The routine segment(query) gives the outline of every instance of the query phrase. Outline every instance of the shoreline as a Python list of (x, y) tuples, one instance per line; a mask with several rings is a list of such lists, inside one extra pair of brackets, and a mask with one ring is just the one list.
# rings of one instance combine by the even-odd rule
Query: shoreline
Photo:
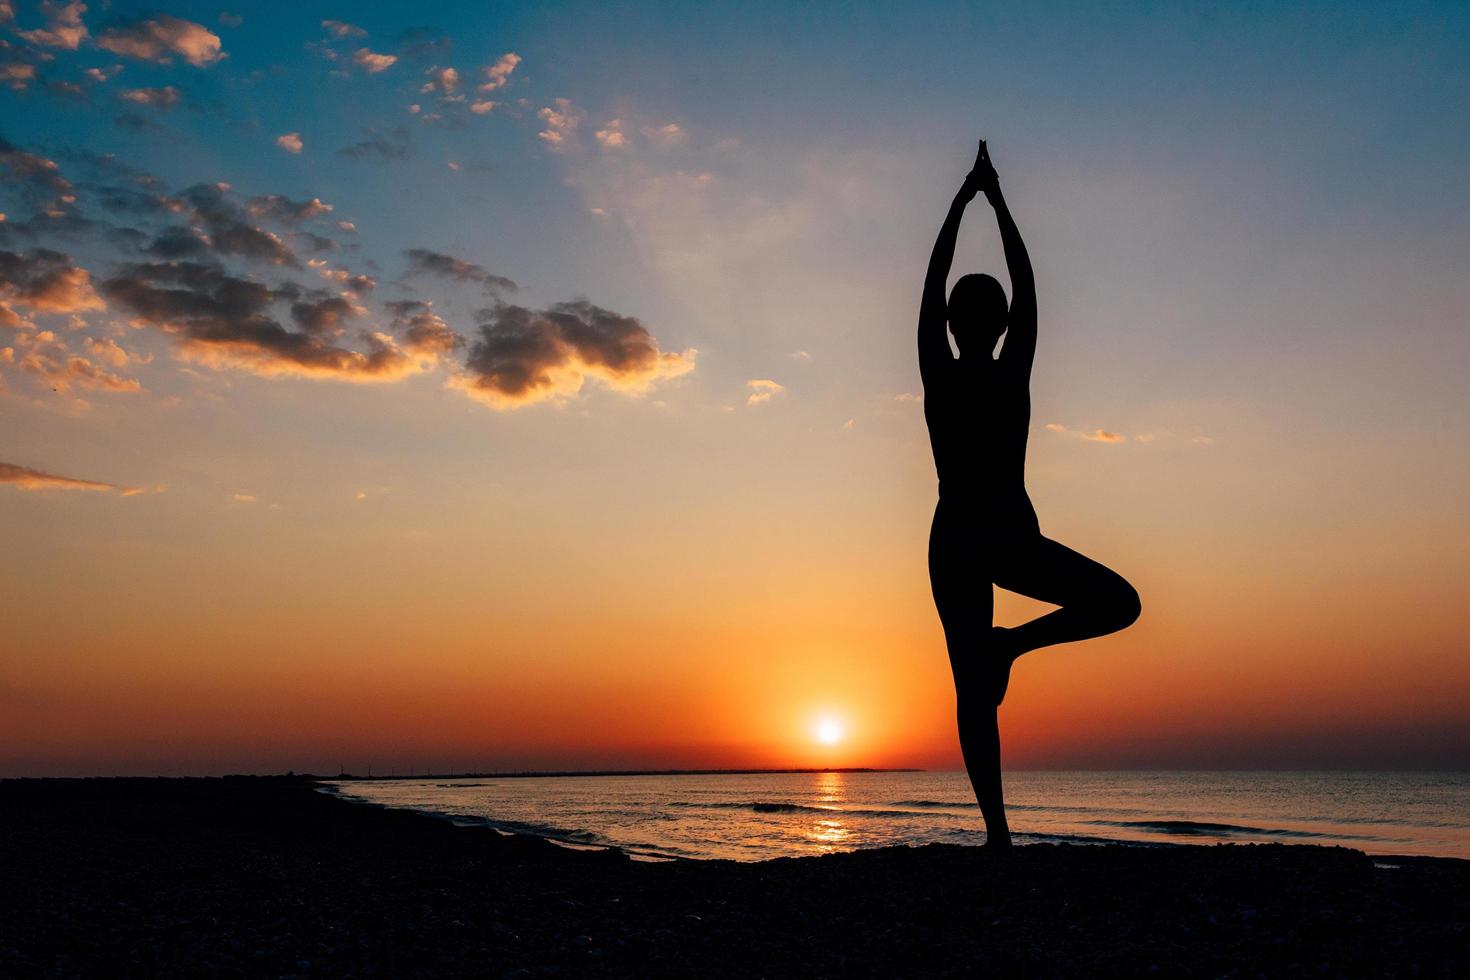
[[(1470, 855), (1443, 852), (1442, 842), (1424, 841), (1429, 850), (1420, 852), (1396, 849), (1391, 845), (1415, 845), (1411, 840), (1394, 840), (1342, 831), (1325, 831), (1301, 828), (1271, 829), (1275, 824), (1225, 823), (1214, 817), (1135, 818), (1124, 821), (1096, 819), (1081, 823), (1126, 828), (1124, 833), (1094, 830), (1080, 826), (1012, 831), (1016, 845), (1065, 844), (1081, 846), (1168, 847), (1209, 846), (1216, 844), (1276, 843), (1352, 849), (1380, 861), (1431, 859), (1470, 862)], [(636, 858), (654, 860), (735, 860), (749, 864), (785, 857), (810, 857), (820, 853), (843, 853), (885, 846), (915, 846), (921, 843), (954, 843), (960, 846), (980, 846), (950, 835), (929, 835), (921, 827), (912, 828), (916, 838), (904, 844), (901, 836), (889, 834), (883, 843), (850, 843), (844, 850), (818, 852), (796, 848), (761, 856), (723, 853), (682, 843), (660, 842), (656, 836), (641, 836), (630, 839), (594, 822), (581, 826), (546, 823), (520, 813), (515, 820), (488, 810), (457, 812), (430, 800), (383, 801), (370, 793), (356, 793), (354, 787), (367, 781), (320, 777), (314, 777), (324, 792), (338, 794), (347, 802), (362, 803), (490, 829), (500, 833), (529, 835), (572, 848), (616, 848)], [(755, 810), (811, 810), (836, 819), (854, 813), (865, 816), (876, 811), (856, 808), (756, 801), (742, 805)], [(922, 772), (926, 770), (849, 769), (845, 770), (771, 770), (778, 773), (838, 771), (861, 773)], [(878, 810), (882, 813), (919, 814), (925, 810)], [(1128, 828), (1143, 828), (1153, 834), (1125, 833)], [(724, 774), (751, 770), (720, 770)], [(938, 804), (920, 803), (911, 806), (925, 807)], [(890, 806), (904, 808), (903, 801)]]
[[(510, 826), (511, 822), (469, 814), (458, 814), (390, 804), (365, 798), (342, 795), (334, 785), (318, 782), (317, 791), (335, 796), (346, 803), (413, 814), (469, 828), (481, 828), (506, 836), (528, 836), (573, 850), (607, 850), (619, 852), (635, 860), (711, 862), (731, 859), (668, 853), (612, 843), (593, 843), (528, 829), (523, 825)], [(1180, 841), (1138, 841), (1110, 838), (1016, 833), (1019, 838), (1038, 838), (1015, 845), (1021, 847), (1063, 843), (1079, 846), (1112, 846), (1146, 848), (1199, 846)], [(760, 864), (783, 860), (794, 860), (824, 856), (809, 853), (805, 855), (789, 855), (733, 862), (743, 864)], [(863, 850), (879, 850), (883, 847), (841, 849), (830, 853), (847, 854)], [(886, 845), (890, 847), (903, 847), (916, 845)], [(956, 845), (976, 847), (981, 845)]]
[(943, 843), (746, 863), (716, 860), (638, 862), (617, 850), (570, 850), (539, 838), (496, 833), (392, 807), (354, 805), (302, 777), (222, 777), (212, 779), (0, 780), (0, 976), (514, 976), (746, 976), (1171, 975), (1470, 975), (1470, 863), (1450, 858), (1375, 859), (1344, 847), (1268, 844), (1148, 847), (1036, 844), (1001, 853)]
[(317, 779), (314, 787), (315, 791), (332, 797), (350, 805), (363, 806), (388, 811), (403, 812), (430, 819), (444, 821), (455, 827), (487, 831), (503, 837), (525, 837), (546, 841), (556, 846), (575, 852), (611, 851), (633, 860), (668, 861), (700, 861), (709, 859), (632, 849), (624, 845), (592, 843), (519, 828), (511, 829), (493, 819), (469, 814), (446, 813), (409, 807), (401, 807), (359, 797), (343, 796), (335, 785)]

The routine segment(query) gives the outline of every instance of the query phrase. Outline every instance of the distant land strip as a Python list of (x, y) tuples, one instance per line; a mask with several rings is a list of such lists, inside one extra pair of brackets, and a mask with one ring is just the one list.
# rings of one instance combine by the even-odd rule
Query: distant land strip
[(888, 768), (845, 767), (841, 768), (748, 768), (744, 769), (580, 770), (442, 773), (425, 772), (358, 775), (342, 772), (334, 776), (328, 776), (302, 773), (303, 777), (330, 780), (375, 781), (386, 780), (429, 779), (585, 777), (738, 775), (759, 774), (812, 774), (833, 773), (838, 774), (920, 772), (927, 770), (915, 768)]

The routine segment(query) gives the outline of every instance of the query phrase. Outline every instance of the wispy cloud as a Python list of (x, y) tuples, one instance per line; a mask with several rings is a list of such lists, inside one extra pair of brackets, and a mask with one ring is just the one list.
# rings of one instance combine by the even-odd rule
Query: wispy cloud
[(675, 123), (669, 123), (661, 126), (647, 126), (642, 128), (641, 132), (652, 144), (661, 149), (669, 149), (687, 143), (688, 135), (682, 127)]
[[(16, 339), (18, 357), (14, 358), (21, 370), (38, 377), (55, 392), (70, 392), (73, 387), (96, 391), (115, 392), (137, 392), (143, 390), (140, 381), (117, 374), (70, 350), (66, 342), (51, 331), (40, 331), (35, 333), (20, 333)], [(104, 348), (103, 355), (110, 357), (112, 352)]]
[(443, 67), (433, 66), (425, 72), (428, 79), (420, 88), (420, 94), (438, 93), (442, 95), (449, 95), (455, 92), (460, 82), (460, 76), (458, 71), (452, 67)]
[(745, 383), (750, 392), (745, 403), (749, 406), (755, 406), (769, 401), (781, 392), (785, 391), (785, 387), (776, 381), (768, 379), (751, 379)]
[(443, 32), (428, 28), (418, 27), (405, 30), (398, 36), (398, 50), (402, 56), (415, 60), (442, 60), (450, 51), (453, 46), (451, 38)]
[(37, 74), (35, 66), (28, 63), (16, 61), (0, 61), (0, 83), (14, 91), (25, 91), (36, 80)]
[(537, 134), (539, 138), (551, 148), (560, 151), (568, 149), (573, 145), (576, 132), (583, 118), (583, 114), (568, 98), (556, 98), (552, 107), (543, 107), (538, 114), (546, 127)]
[(406, 249), (404, 254), (409, 260), (409, 275), (425, 274), (465, 282), (479, 284), (491, 292), (514, 291), (519, 287), (511, 279), (493, 274), (477, 264), (451, 255), (421, 248)]
[(495, 64), (483, 68), (483, 74), (485, 81), (478, 86), (478, 90), (483, 93), (493, 92), (504, 87), (508, 82), (511, 75), (522, 59), (519, 55), (513, 52), (508, 52), (499, 58)]
[[(303, 201), (294, 201), (287, 197), (277, 194), (255, 196), (248, 201), (246, 208), (249, 214), (256, 217), (267, 217), (292, 225), (330, 213), (334, 210), (333, 206), (314, 197)], [(350, 226), (351, 222), (339, 222), (339, 227), (345, 223)], [(355, 230), (355, 228), (343, 228), (343, 230)]]
[(89, 34), (82, 19), (87, 7), (83, 2), (58, 3), (53, 0), (45, 0), (40, 6), (46, 22), (45, 28), (15, 31), (18, 37), (34, 45), (75, 51)]
[(194, 67), (205, 67), (216, 63), (224, 57), (219, 37), (200, 24), (168, 15), (159, 15), (151, 18), (134, 20), (105, 29), (97, 38), (98, 46), (115, 54), (166, 65), (175, 54)]
[(61, 490), (76, 490), (118, 493), (129, 497), (143, 491), (138, 488), (124, 487), (112, 483), (71, 477), (0, 461), (0, 484), (6, 484), (21, 490), (32, 491)]
[(23, 194), (42, 212), (55, 213), (63, 211), (75, 201), (74, 186), (62, 173), (55, 161), (18, 147), (0, 137), (0, 181), (19, 185)]
[(358, 67), (369, 74), (377, 74), (393, 66), (398, 60), (397, 56), (374, 52), (366, 48), (361, 48), (353, 53), (351, 61)]
[(330, 36), (336, 39), (355, 38), (361, 38), (367, 36), (367, 31), (359, 26), (340, 20), (327, 19), (321, 21), (322, 28), (326, 30)]
[(122, 368), (131, 363), (150, 363), (153, 359), (152, 355), (142, 355), (127, 350), (111, 338), (85, 337), (84, 347), (95, 357), (110, 364), (116, 368)]
[(397, 161), (407, 159), (411, 151), (408, 132), (401, 127), (396, 127), (385, 135), (371, 129), (367, 134), (367, 139), (338, 150), (338, 154), (354, 159), (389, 161)]
[(622, 129), (622, 121), (618, 119), (611, 119), (600, 129), (594, 130), (594, 137), (602, 147), (610, 149), (622, 149), (630, 145), (626, 135)]
[(1215, 444), (1215, 439), (1208, 435), (1197, 433), (1187, 435), (1168, 429), (1141, 432), (1133, 435), (1126, 435), (1101, 428), (1073, 427), (1053, 422), (1045, 424), (1044, 428), (1059, 435), (1107, 444), (1119, 444), (1128, 442), (1165, 449), (1178, 448), (1184, 446), (1209, 446)]
[(182, 93), (177, 87), (169, 85), (155, 88), (138, 88), (121, 90), (118, 94), (121, 99), (135, 104), (148, 106), (160, 109), (170, 109), (177, 105), (182, 99)]
[(1046, 423), (1045, 428), (1055, 433), (1072, 436), (1092, 441), (1108, 444), (1117, 444), (1126, 441), (1127, 437), (1121, 434), (1100, 428), (1089, 429), (1073, 428), (1057, 423)]

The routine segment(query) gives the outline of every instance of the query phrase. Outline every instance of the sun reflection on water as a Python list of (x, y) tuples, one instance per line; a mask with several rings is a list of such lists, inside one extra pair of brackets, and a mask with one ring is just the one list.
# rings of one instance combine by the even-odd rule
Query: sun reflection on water
[(814, 820), (806, 828), (805, 837), (812, 848), (821, 853), (828, 853), (850, 847), (853, 833), (839, 815), (841, 805), (846, 802), (845, 774), (833, 772), (816, 773), (814, 799), (816, 806), (831, 807), (836, 811), (832, 816)]
[(817, 801), (823, 804), (840, 804), (845, 802), (844, 781), (845, 774), (834, 772), (824, 772), (816, 774), (816, 787)]
[(843, 848), (851, 834), (842, 821), (833, 819), (821, 819), (816, 821), (808, 828), (807, 838), (819, 852), (826, 853)]

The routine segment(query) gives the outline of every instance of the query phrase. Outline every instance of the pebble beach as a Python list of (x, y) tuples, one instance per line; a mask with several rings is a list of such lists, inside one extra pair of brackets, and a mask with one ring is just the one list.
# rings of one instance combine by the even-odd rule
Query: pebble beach
[(1145, 847), (1039, 844), (1001, 853), (953, 845), (894, 847), (765, 862), (695, 861), (640, 862), (616, 850), (572, 850), (544, 840), (338, 799), (309, 777), (231, 777), (214, 779), (4, 780), (0, 790), (0, 977), (448, 977), (651, 976), (809, 977), (1158, 975), (1163, 976), (1470, 976), (1470, 861), (1372, 856), (1341, 847), (1268, 844)]

